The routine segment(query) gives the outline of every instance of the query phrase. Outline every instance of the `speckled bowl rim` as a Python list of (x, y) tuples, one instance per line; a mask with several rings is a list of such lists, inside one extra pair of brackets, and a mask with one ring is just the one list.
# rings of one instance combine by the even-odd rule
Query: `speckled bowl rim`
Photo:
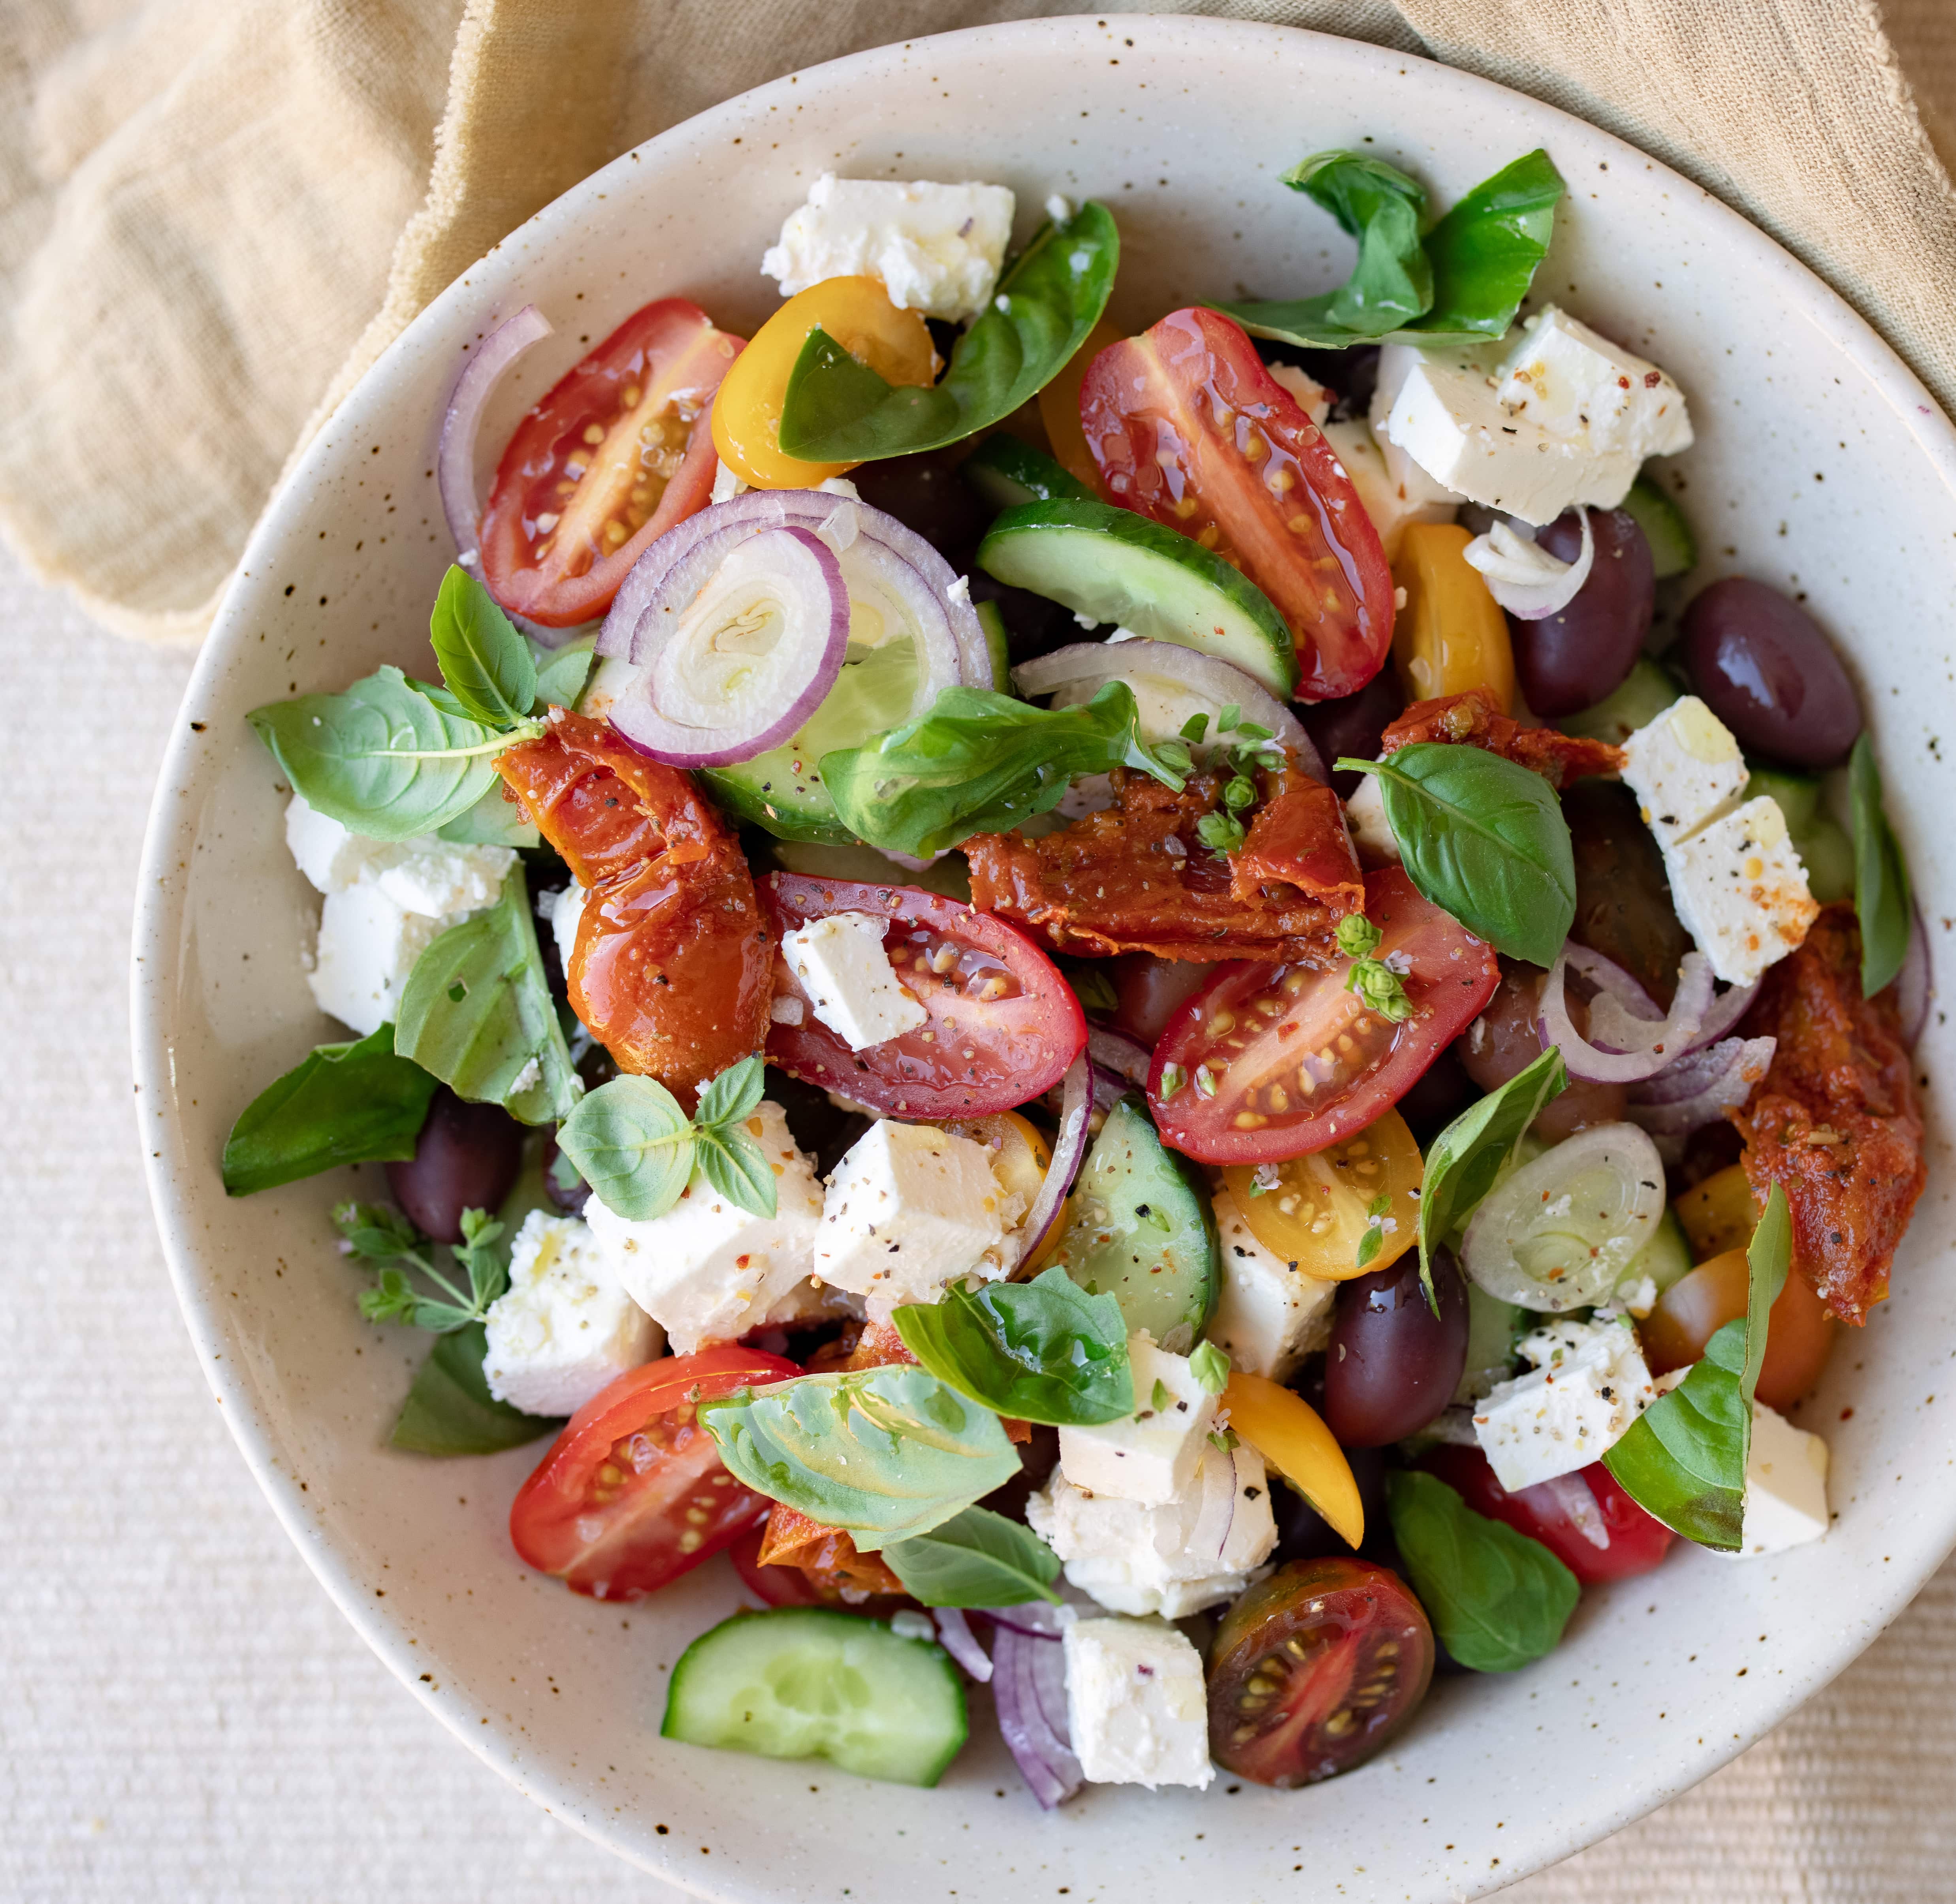
[[(198, 1359), (246, 1461), (304, 1559), (354, 1627), (402, 1683), (465, 1746), (554, 1815), (662, 1879), (708, 1898), (753, 1897), (752, 1887), (724, 1887), (699, 1870), (661, 1863), (586, 1818), (570, 1774), (518, 1761), (502, 1735), (478, 1724), (474, 1707), (433, 1698), (419, 1681), (423, 1665), (358, 1571), (320, 1538), (275, 1432), (232, 1348), (234, 1334), (221, 1292), (199, 1260), (184, 1184), (200, 1161), (185, 1154), (172, 1113), (168, 1002), (185, 932), (187, 865), (181, 855), (210, 773), (187, 722), (178, 722), (162, 766), (141, 858), (131, 970), (133, 1046), (145, 1166), (169, 1269)], [(1365, 43), (1251, 23), (1156, 15), (1123, 17), (1122, 30), (1186, 34), (1192, 49), (1212, 36), (1252, 43), (1259, 35), (1313, 42), (1328, 68), (1362, 78), (1418, 68), (1437, 98), (1508, 115), (1561, 150), (1653, 169), (1668, 179), (1681, 209), (1778, 287), (1906, 421), (1930, 474), (1956, 491), (1956, 430), (1894, 351), (1820, 278), (1728, 206), (1619, 139), (1553, 107), (1470, 74)], [(1836, 1647), (1807, 1657), (1727, 1736), (1678, 1753), (1668, 1770), (1641, 1770), (1629, 1795), (1601, 1809), (1573, 1805), (1557, 1825), (1508, 1839), (1497, 1880), (1435, 1889), (1433, 1898), (1485, 1895), (1590, 1845), (1693, 1786), (1767, 1732), (1841, 1672), (1907, 1604), (1956, 1543), (1956, 1496), (1935, 1528), (1869, 1585), (1868, 1599)], [(294, 500), (335, 431), (355, 421), (365, 389), (397, 353), (414, 350), (450, 323), (462, 280), (424, 309), (346, 399), (269, 500), (185, 692), (186, 708), (202, 701), (242, 630), (232, 612), (243, 574), (264, 571), (298, 525)], [(901, 49), (893, 44), (834, 61), (727, 102), (612, 162), (542, 210), (489, 254), (576, 224), (596, 197), (632, 188), (636, 161), (677, 134), (730, 128), (802, 80), (830, 87), (872, 84)], [(942, 56), (1013, 48), (1055, 53), (1099, 23), (1083, 15), (980, 27), (905, 43)]]

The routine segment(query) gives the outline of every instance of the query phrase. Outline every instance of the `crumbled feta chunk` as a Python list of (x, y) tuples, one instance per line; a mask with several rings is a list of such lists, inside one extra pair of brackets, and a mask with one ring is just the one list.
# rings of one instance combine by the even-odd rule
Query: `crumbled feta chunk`
[(934, 1301), (948, 1281), (973, 1273), (994, 1279), (1006, 1272), (1003, 1195), (985, 1146), (935, 1127), (880, 1119), (845, 1155), (829, 1180), (812, 1267), (823, 1281), (867, 1297), (872, 1316), (903, 1301)]
[(494, 904), (517, 856), (513, 848), (493, 846), (456, 844), (424, 836), (390, 846), (372, 860), (365, 875), (405, 911), (430, 917), (464, 916)]
[(816, 1017), (858, 1052), (927, 1023), (929, 1012), (899, 982), (883, 945), (887, 922), (872, 914), (851, 912), (825, 916), (784, 935), (780, 950), (790, 970), (806, 992)]
[(1741, 1556), (1749, 1557), (1780, 1552), (1825, 1537), (1830, 1523), (1826, 1489), (1830, 1454), (1822, 1439), (1794, 1426), (1772, 1409), (1755, 1400), (1745, 1486)]
[(1055, 193), (1049, 196), (1044, 203), (1044, 210), (1049, 219), (1055, 224), (1064, 224), (1070, 222), (1074, 215), (1074, 208), (1071, 200), (1063, 195)]
[(1296, 1265), (1268, 1250), (1252, 1233), (1232, 1193), (1226, 1187), (1217, 1191), (1213, 1203), (1219, 1233), (1222, 1287), (1217, 1308), (1206, 1336), (1228, 1353), (1234, 1367), (1249, 1373), (1282, 1381), (1305, 1356), (1324, 1347), (1329, 1338), (1338, 1283), (1303, 1274)]
[(1152, 1621), (1101, 1618), (1075, 1621), (1063, 1631), (1070, 1739), (1084, 1776), (1091, 1782), (1207, 1787), (1216, 1774), (1209, 1756), (1207, 1701), (1201, 1656), (1190, 1641), (1172, 1627)]
[(1686, 695), (1625, 739), (1621, 779), (1638, 796), (1644, 821), (1662, 847), (1688, 837), (1712, 818), (1731, 810), (1749, 775), (1737, 739), (1701, 698)]
[(762, 271), (778, 280), (783, 295), (792, 295), (831, 277), (872, 276), (880, 279), (894, 305), (957, 323), (976, 316), (989, 302), (1009, 238), (1014, 207), (1013, 193), (999, 186), (839, 179), (834, 173), (823, 173), (810, 189), (807, 201), (787, 218), (778, 243), (763, 256)]
[(1276, 1544), (1276, 1535), (1264, 1461), (1247, 1443), (1226, 1452), (1205, 1439), (1195, 1480), (1178, 1500), (1156, 1507), (1083, 1491), (1058, 1470), (1027, 1503), (1027, 1521), (1062, 1560), (1068, 1581), (1112, 1611), (1179, 1619), (1240, 1593)]
[(1553, 305), (1523, 320), (1520, 338), (1510, 337), (1499, 367), (1498, 396), (1506, 408), (1554, 436), (1581, 443), (1603, 456), (1626, 455), (1637, 465), (1648, 457), (1675, 454), (1689, 446), (1693, 437), (1682, 390), (1656, 366), (1615, 345)]
[(1512, 1492), (1575, 1471), (1599, 1460), (1655, 1398), (1656, 1392), (1635, 1332), (1626, 1322), (1557, 1321), (1525, 1335), (1517, 1346), (1522, 1357), (1535, 1365), (1528, 1373), (1496, 1385), (1473, 1414), (1480, 1445), (1502, 1486)]
[(485, 1319), (488, 1347), (483, 1366), (487, 1386), (496, 1398), (532, 1414), (551, 1416), (573, 1414), (620, 1374), (658, 1354), (662, 1338), (657, 1323), (633, 1301), (620, 1283), (610, 1257), (584, 1222), (538, 1210), (528, 1215), (512, 1244), (508, 1290), (489, 1308)]
[(1411, 522), (1452, 522), (1462, 498), (1436, 484), (1396, 446), (1380, 443), (1364, 419), (1325, 423), (1321, 427), (1374, 527), (1389, 562), (1396, 556), (1405, 527)]
[(1666, 850), (1667, 866), (1678, 916), (1721, 979), (1737, 985), (1756, 982), (1767, 967), (1802, 944), (1820, 909), (1811, 896), (1803, 867), (1776, 800), (1763, 796), (1752, 799)]
[(563, 971), (569, 974), (580, 919), (590, 895), (588, 891), (574, 880), (569, 886), (557, 891), (539, 894), (535, 909), (548, 922)]
[(1070, 1483), (1084, 1491), (1152, 1505), (1167, 1504), (1187, 1492), (1194, 1477), (1214, 1420), (1216, 1399), (1196, 1380), (1187, 1357), (1161, 1350), (1145, 1333), (1130, 1338), (1129, 1359), (1137, 1406), (1134, 1414), (1112, 1423), (1089, 1426), (1062, 1426), (1058, 1433), (1060, 1468)]
[(364, 1037), (396, 1017), (401, 992), (419, 957), (441, 932), (466, 915), (443, 919), (408, 912), (370, 881), (363, 879), (326, 895), (312, 964), (305, 976), (319, 1007)]
[(794, 1143), (780, 1106), (765, 1099), (746, 1126), (762, 1148), (776, 1177), (777, 1209), (773, 1218), (756, 1215), (724, 1198), (697, 1175), (670, 1211), (648, 1222), (633, 1222), (614, 1213), (595, 1192), (585, 1206), (585, 1221), (608, 1255), (624, 1290), (666, 1329), (675, 1353), (689, 1353), (706, 1343), (735, 1339), (760, 1324), (811, 1272), (812, 1250), (822, 1212), (822, 1194), (810, 1161)]
[(1374, 867), (1401, 861), (1400, 850), (1386, 814), (1380, 782), (1377, 776), (1365, 774), (1346, 804), (1346, 816), (1354, 847), (1363, 865)]
[(731, 466), (724, 462), (716, 464), (716, 472), (709, 499), (711, 503), (716, 504), (730, 500), (746, 490), (749, 486)]
[(386, 850), (386, 843), (352, 833), (340, 822), (314, 809), (301, 796), (295, 795), (286, 809), (285, 831), (289, 850), (301, 875), (323, 895), (343, 889), (357, 881), (376, 854)]
[(1267, 367), (1273, 380), (1295, 400), (1314, 425), (1323, 430), (1332, 405), (1331, 392), (1299, 367), (1287, 364), (1276, 364)]
[(891, 1616), (889, 1623), (891, 1631), (900, 1637), (934, 1642), (936, 1637), (935, 1623), (929, 1614), (916, 1609), (901, 1608)]

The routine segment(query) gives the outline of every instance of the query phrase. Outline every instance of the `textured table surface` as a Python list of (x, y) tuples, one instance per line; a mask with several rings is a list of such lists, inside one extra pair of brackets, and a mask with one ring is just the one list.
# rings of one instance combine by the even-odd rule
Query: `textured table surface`
[[(0, 1467), (0, 1768), (8, 1829), (0, 1837), (0, 1897), (26, 1899), (304, 1899), (639, 1900), (676, 1904), (678, 1895), (560, 1827), (462, 1750), (396, 1687), (329, 1603), (262, 1502), (207, 1392), (178, 1318), (139, 1172), (128, 1061), (127, 947), (140, 834), (157, 763), (190, 667), (187, 655), (137, 649), (103, 633), (0, 557), (0, 647), (10, 692), (12, 800), (0, 911), (0, 1108), (8, 1379), (0, 1390), (8, 1455)], [(1951, 1564), (1882, 1641), (1836, 1684), (1718, 1776), (1636, 1827), (1506, 1893), (1529, 1904), (1956, 1899), (1956, 1564)]]

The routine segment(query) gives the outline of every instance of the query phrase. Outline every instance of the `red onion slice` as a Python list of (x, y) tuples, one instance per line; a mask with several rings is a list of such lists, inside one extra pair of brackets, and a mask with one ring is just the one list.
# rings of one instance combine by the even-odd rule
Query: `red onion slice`
[(1713, 977), (1709, 963), (1696, 951), (1686, 954), (1670, 1013), (1655, 1022), (1632, 1014), (1614, 991), (1601, 990), (1591, 1004), (1591, 1030), (1623, 1048), (1606, 1049), (1578, 1033), (1568, 1010), (1566, 989), (1567, 969), (1573, 966), (1595, 979), (1606, 968), (1625, 983), (1631, 983), (1620, 969), (1586, 948), (1570, 944), (1564, 947), (1543, 984), (1538, 1026), (1544, 1047), (1559, 1045), (1571, 1076), (1598, 1082), (1633, 1083), (1652, 1077), (1685, 1054), (1698, 1032), (1712, 995)]
[(1020, 1258), (1021, 1263), (1032, 1259), (1059, 1218), (1087, 1149), (1089, 1118), (1095, 1099), (1095, 1067), (1087, 1048), (1081, 1049), (1063, 1078), (1059, 1125), (1050, 1164), (1022, 1228), (1026, 1241)]
[(951, 1607), (932, 1609), (939, 1641), (952, 1659), (973, 1680), (982, 1684), (991, 1681), (994, 1670), (992, 1663), (972, 1631), (964, 1612)]
[(1612, 1540), (1592, 1491), (1579, 1471), (1563, 1474), (1518, 1491), (1518, 1498), (1534, 1497), (1552, 1504), (1588, 1544), (1599, 1551), (1608, 1549)]
[(1050, 1634), (1036, 1634), (995, 1613), (998, 1625), (993, 1646), (993, 1694), (1002, 1735), (1023, 1776), (1042, 1808), (1051, 1810), (1076, 1793), (1085, 1781), (1078, 1761), (1071, 1748), (1063, 1644), (1057, 1619)]
[(1928, 939), (1919, 904), (1913, 908), (1910, 933), (1904, 962), (1894, 982), (1904, 1044), (1912, 1051), (1926, 1025), (1934, 991), (1933, 973)]
[[(1305, 730), (1292, 712), (1249, 676), (1219, 657), (1173, 642), (1140, 638), (1118, 642), (1093, 641), (1072, 644), (1021, 664), (1012, 670), (1013, 684), (1025, 695), (1055, 695), (1057, 705), (1086, 698), (1106, 681), (1150, 676), (1169, 679), (1187, 692), (1219, 710), (1233, 703), (1240, 708), (1241, 720), (1269, 729), (1278, 744), (1293, 750), (1305, 771), (1322, 780), (1325, 777), (1321, 758)], [(1211, 730), (1209, 740), (1222, 739)]]
[(472, 566), (479, 553), (480, 500), (477, 490), (475, 464), (482, 414), (493, 389), (516, 360), (536, 343), (552, 334), (552, 326), (534, 305), (527, 305), (484, 337), (456, 381), (448, 401), (440, 431), (437, 469), (439, 497), (461, 562)]
[(1193, 1553), (1222, 1557), (1232, 1530), (1238, 1491), (1235, 1452), (1232, 1448), (1221, 1461), (1211, 1461), (1205, 1451), (1198, 1474), (1202, 1495), (1195, 1523), (1188, 1537), (1188, 1548)]
[(1702, 1051), (1725, 1036), (1749, 1009), (1760, 988), (1756, 980), (1750, 984), (1734, 986), (1714, 998), (1706, 1009), (1696, 1036), (1687, 1048), (1687, 1052)]
[(1125, 1085), (1137, 1089), (1145, 1089), (1152, 1063), (1152, 1054), (1149, 1048), (1125, 1032), (1109, 1027), (1089, 1024), (1087, 1049), (1098, 1070), (1112, 1073)]
[(1626, 1117), (1656, 1138), (1682, 1138), (1743, 1105), (1771, 1065), (1777, 1041), (1769, 1036), (1747, 1040), (1731, 1039), (1679, 1060), (1630, 1094)]
[(635, 642), (633, 679), (609, 710), (613, 727), (651, 758), (687, 769), (733, 765), (786, 742), (805, 723), (834, 685), (847, 648), (851, 604), (837, 554), (816, 534), (801, 528), (782, 527), (706, 537), (670, 570), (642, 614)]
[(1538, 546), (1534, 531), (1510, 519), (1496, 522), (1487, 532), (1475, 538), (1462, 552), (1465, 561), (1481, 574), (1498, 605), (1519, 619), (1542, 619), (1566, 609), (1588, 578), (1594, 561), (1595, 541), (1589, 509), (1578, 508), (1582, 543), (1575, 561), (1566, 564)]

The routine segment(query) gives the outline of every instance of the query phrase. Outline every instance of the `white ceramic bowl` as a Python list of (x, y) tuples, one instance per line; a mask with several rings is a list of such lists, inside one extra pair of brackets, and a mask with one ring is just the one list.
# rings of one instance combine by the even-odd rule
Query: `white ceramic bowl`
[(1740, 569), (1800, 592), (1843, 645), (1875, 723), (1897, 821), (1931, 917), (1956, 913), (1956, 878), (1937, 743), (1956, 702), (1945, 625), (1956, 588), (1956, 433), (1868, 326), (1799, 265), (1697, 188), (1588, 125), (1486, 83), (1387, 51), (1298, 32), (1217, 21), (1126, 17), (1004, 26), (864, 53), (749, 93), (631, 152), (524, 225), (426, 311), (352, 395), (267, 509), (200, 661), (159, 789), (143, 875), (134, 971), (138, 1099), (153, 1195), (190, 1331), (246, 1459), (328, 1590), (402, 1682), (464, 1741), (557, 1816), (683, 1886), (725, 1899), (1180, 1899), (1214, 1885), (1234, 1896), (1440, 1899), (1487, 1891), (1597, 1839), (1702, 1778), (1842, 1669), (1901, 1609), (1956, 1540), (1956, 1285), (1939, 1233), (1949, 1192), (1948, 1033), (1938, 1015), (1922, 1053), (1932, 1105), (1932, 1187), (1897, 1265), (1894, 1296), (1842, 1350), (1803, 1419), (1831, 1442), (1838, 1521), (1824, 1544), (1743, 1565), (1682, 1553), (1655, 1575), (1586, 1596), (1560, 1650), (1523, 1672), (1442, 1682), (1396, 1748), (1353, 1775), (1295, 1794), (1219, 1782), (1207, 1795), (1100, 1787), (1049, 1817), (1023, 1792), (978, 1697), (973, 1744), (936, 1791), (867, 1786), (830, 1770), (667, 1745), (656, 1736), (667, 1671), (680, 1647), (737, 1603), (724, 1561), (641, 1606), (602, 1606), (523, 1568), (505, 1538), (507, 1504), (540, 1450), (441, 1466), (384, 1445), (419, 1340), (362, 1324), (324, 1218), (349, 1174), (228, 1202), (216, 1160), (236, 1111), (330, 1029), (312, 1010), (298, 963), (316, 904), (283, 852), (274, 768), (242, 717), (263, 701), (339, 686), (387, 659), (427, 673), (426, 614), (451, 549), (432, 481), (437, 418), (465, 349), (499, 318), (534, 300), (558, 326), (501, 394), (484, 436), (485, 465), (523, 405), (642, 301), (680, 292), (743, 329), (774, 304), (758, 257), (816, 172), (1005, 181), (1030, 219), (1049, 191), (1105, 197), (1121, 220), (1125, 257), (1113, 314), (1136, 326), (1199, 295), (1289, 294), (1331, 282), (1349, 249), (1276, 175), (1310, 150), (1363, 142), (1428, 179), (1443, 203), (1525, 150), (1546, 144), (1572, 188), (1537, 288), (1665, 365), (1687, 390), (1699, 438), (1683, 465), (1710, 575)]

